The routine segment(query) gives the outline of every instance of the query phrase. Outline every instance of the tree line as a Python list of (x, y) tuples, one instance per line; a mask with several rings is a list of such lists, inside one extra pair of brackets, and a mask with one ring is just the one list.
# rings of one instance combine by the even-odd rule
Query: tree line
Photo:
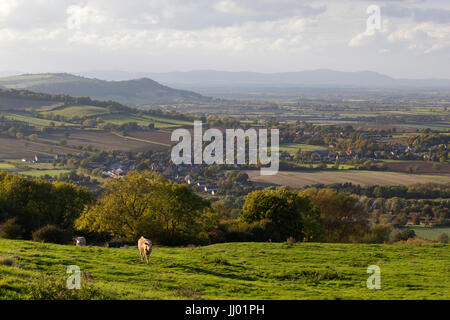
[(186, 185), (177, 184), (149, 171), (140, 172), (132, 171), (122, 179), (111, 179), (104, 185), (103, 192), (96, 198), (88, 189), (62, 182), (52, 183), (37, 179), (28, 179), (4, 172), (0, 173), (0, 237), (67, 243), (74, 235), (85, 235), (91, 241), (112, 239), (125, 242), (134, 242), (142, 235), (149, 237), (156, 243), (168, 245), (207, 244), (218, 242), (241, 241), (285, 241), (289, 238), (301, 241), (348, 242), (387, 242), (392, 228), (388, 225), (370, 225), (369, 216), (358, 196), (341, 193), (331, 189), (311, 188), (299, 191), (284, 187), (256, 190), (244, 197), (244, 201), (238, 218), (226, 217), (226, 210), (199, 196)]

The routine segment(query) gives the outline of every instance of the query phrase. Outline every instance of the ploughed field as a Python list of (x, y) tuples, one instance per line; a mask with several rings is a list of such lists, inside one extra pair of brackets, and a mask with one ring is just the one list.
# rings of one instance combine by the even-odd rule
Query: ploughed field
[(251, 180), (255, 182), (268, 183), (280, 185), (284, 185), (296, 188), (317, 184), (324, 184), (343, 183), (350, 182), (354, 184), (367, 185), (411, 185), (421, 183), (450, 183), (450, 174), (413, 174), (397, 172), (381, 171), (348, 170), (330, 171), (305, 172), (299, 171), (281, 171), (272, 176), (266, 176), (260, 175), (260, 170), (250, 170), (245, 172), (247, 172)]
[[(136, 246), (127, 248), (82, 247), (0, 239), (0, 299), (158, 299), (450, 299), (450, 252), (448, 244), (403, 244), (393, 245), (298, 243), (228, 243), (199, 247), (161, 247), (155, 246), (148, 265), (141, 261)], [(83, 275), (82, 287), (79, 291), (66, 289), (67, 266), (78, 265)], [(381, 290), (368, 290), (366, 283), (369, 276), (366, 269), (370, 265), (379, 265), (381, 272)]]

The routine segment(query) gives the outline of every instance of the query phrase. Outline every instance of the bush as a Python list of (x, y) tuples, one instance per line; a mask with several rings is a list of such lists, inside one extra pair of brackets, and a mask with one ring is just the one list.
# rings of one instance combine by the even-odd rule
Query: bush
[(45, 277), (37, 279), (33, 279), (28, 287), (29, 293), (33, 300), (104, 300), (114, 298), (106, 294), (83, 278), (81, 285), (81, 289), (76, 289), (72, 290), (67, 288), (66, 279), (62, 278), (48, 278)]
[(368, 232), (363, 238), (363, 242), (368, 243), (384, 243), (389, 241), (390, 233), (391, 235), (392, 227), (389, 225), (377, 224), (371, 226)]
[(6, 221), (2, 224), (0, 226), (0, 238), (11, 239), (22, 239), (22, 238), (24, 231), (21, 225), (18, 224), (16, 218), (11, 218)]
[(405, 241), (411, 238), (415, 238), (416, 236), (415, 231), (410, 229), (407, 229), (403, 230), (399, 230), (395, 231), (394, 238), (393, 240), (396, 241)]
[(47, 225), (33, 232), (32, 237), (33, 241), (60, 244), (67, 244), (72, 238), (71, 232), (62, 229), (56, 226), (51, 225)]
[(449, 243), (449, 236), (444, 232), (443, 232), (439, 234), (437, 238), (437, 241), (441, 243)]
[(271, 238), (271, 231), (268, 230), (267, 226), (267, 220), (256, 221), (252, 223), (248, 223), (235, 219), (237, 220), (233, 220), (223, 221), (219, 224), (218, 229), (213, 233), (209, 233), (212, 234), (211, 242), (215, 243), (220, 242), (264, 242)]

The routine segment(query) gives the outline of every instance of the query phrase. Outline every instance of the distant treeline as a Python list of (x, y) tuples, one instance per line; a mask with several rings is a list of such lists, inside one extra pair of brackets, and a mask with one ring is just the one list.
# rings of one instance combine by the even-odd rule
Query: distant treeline
[(313, 185), (317, 188), (329, 188), (341, 192), (345, 192), (351, 194), (355, 194), (372, 198), (390, 198), (397, 197), (407, 199), (427, 199), (450, 198), (450, 183), (444, 184), (420, 184), (409, 186), (400, 185), (396, 186), (385, 186), (375, 185), (363, 186), (350, 183), (336, 184), (322, 185), (324, 184)]

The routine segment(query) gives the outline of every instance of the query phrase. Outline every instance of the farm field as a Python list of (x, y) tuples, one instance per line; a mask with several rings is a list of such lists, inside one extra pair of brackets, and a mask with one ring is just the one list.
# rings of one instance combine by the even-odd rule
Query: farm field
[(350, 182), (361, 186), (378, 184), (379, 185), (410, 185), (420, 183), (450, 183), (450, 175), (443, 174), (437, 175), (410, 174), (397, 172), (350, 170), (328, 171), (310, 172), (288, 171), (281, 171), (272, 176), (261, 176), (259, 170), (248, 170), (247, 173), (252, 181), (266, 183), (289, 186), (295, 188), (300, 188), (308, 185), (319, 184), (326, 184)]
[[(117, 113), (113, 114), (107, 114), (102, 116), (102, 118), (105, 122), (109, 122), (111, 123), (120, 125), (129, 122), (135, 122), (139, 125), (144, 126), (154, 123), (156, 129), (163, 128), (170, 128), (179, 127), (183, 125), (184, 121), (168, 119), (169, 118), (162, 118), (146, 116), (141, 116), (125, 113)], [(188, 122), (190, 126), (193, 124)]]
[[(0, 239), (0, 299), (53, 299), (57, 293), (69, 296), (75, 293), (66, 289), (65, 284), (67, 277), (66, 268), (71, 265), (78, 265), (82, 272), (90, 273), (90, 280), (81, 291), (88, 299), (264, 299), (272, 300), (289, 299), (402, 299), (450, 299), (450, 251), (447, 244), (391, 245), (299, 243), (295, 244), (281, 243), (227, 243), (194, 248), (168, 247), (155, 247), (150, 258), (150, 267), (141, 261), (136, 247), (118, 249), (99, 247), (79, 247)], [(374, 264), (381, 268), (381, 290), (370, 290), (366, 288), (367, 267)]]
[(421, 161), (397, 161), (385, 161), (387, 166), (388, 170), (392, 171), (403, 172), (407, 172), (408, 168), (412, 167), (416, 169), (415, 173), (422, 173), (445, 174), (450, 174), (450, 164), (446, 163), (441, 163)]
[(31, 114), (24, 113), (18, 114), (20, 113), (0, 113), (0, 116), (4, 115), (6, 119), (13, 120), (15, 120), (25, 122), (31, 125), (39, 127), (43, 127), (50, 126), (52, 122), (53, 123), (57, 126), (75, 126), (75, 125), (67, 122), (55, 121), (37, 118), (32, 116)]
[[(109, 132), (94, 130), (86, 130), (82, 131), (76, 131), (71, 134), (68, 140), (69, 144), (90, 145), (101, 150), (106, 150), (115, 149), (115, 150), (132, 151), (159, 150), (167, 149), (167, 147), (158, 143), (151, 143), (152, 139), (149, 137), (148, 141), (136, 140), (131, 137), (129, 138)], [(160, 138), (160, 135), (156, 134), (155, 142), (159, 142)]]
[(94, 106), (88, 106), (86, 105), (82, 106), (76, 105), (78, 106), (69, 106), (62, 108), (57, 108), (50, 111), (42, 112), (44, 114), (51, 114), (63, 116), (67, 118), (71, 118), (75, 116), (82, 117), (84, 116), (89, 117), (102, 115), (109, 112), (106, 108)]
[[(52, 163), (24, 163), (18, 159), (10, 159), (0, 163), (0, 171), (4, 170), (9, 172), (13, 172), (19, 175), (31, 177), (36, 178), (43, 177), (47, 175), (53, 177), (58, 176), (61, 174), (68, 173), (72, 171), (72, 169), (54, 167)], [(102, 178), (97, 177), (91, 177), (100, 180)]]
[(328, 148), (323, 146), (319, 146), (306, 144), (290, 143), (280, 144), (279, 149), (281, 151), (287, 152), (292, 155), (293, 155), (297, 152), (299, 148), (303, 151), (320, 150), (327, 150)]
[(409, 226), (408, 229), (410, 229), (414, 230), (417, 236), (423, 238), (432, 240), (436, 240), (439, 234), (443, 232), (447, 233), (450, 238), (450, 227), (433, 227), (413, 226)]
[[(80, 152), (79, 146), (85, 147), (90, 145), (94, 148), (101, 150), (120, 150), (127, 151), (166, 150), (171, 143), (170, 138), (170, 133), (161, 131), (139, 132), (130, 132), (130, 137), (121, 136), (110, 132), (97, 130), (71, 130), (68, 138), (66, 139), (62, 133), (40, 134), (37, 141), (29, 141), (6, 137), (0, 137), (0, 159), (20, 159), (33, 157), (36, 153), (40, 153), (50, 155), (65, 154), (70, 153), (75, 154)], [(67, 145), (63, 146), (59, 145), (59, 141), (63, 139), (67, 140)]]

